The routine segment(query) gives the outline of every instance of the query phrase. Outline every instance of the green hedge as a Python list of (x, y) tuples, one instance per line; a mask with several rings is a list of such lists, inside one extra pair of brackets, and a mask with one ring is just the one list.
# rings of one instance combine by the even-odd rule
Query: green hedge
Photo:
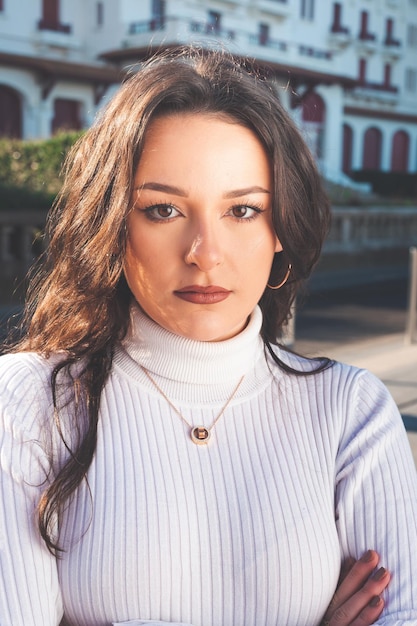
[(80, 136), (81, 132), (70, 132), (57, 135), (47, 140), (26, 141), (0, 138), (0, 209), (27, 209), (48, 208), (61, 187), (62, 179), (60, 174), (62, 166), (69, 149)]

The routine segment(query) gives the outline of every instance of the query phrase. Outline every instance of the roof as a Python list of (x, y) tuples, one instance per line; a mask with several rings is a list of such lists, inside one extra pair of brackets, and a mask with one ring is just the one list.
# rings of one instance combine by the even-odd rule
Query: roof
[(49, 58), (0, 52), (0, 64), (8, 66), (18, 67), (22, 69), (35, 71), (42, 75), (45, 79), (52, 80), (73, 80), (103, 85), (107, 85), (120, 82), (123, 78), (125, 73), (119, 68), (115, 66), (100, 64), (77, 63)]

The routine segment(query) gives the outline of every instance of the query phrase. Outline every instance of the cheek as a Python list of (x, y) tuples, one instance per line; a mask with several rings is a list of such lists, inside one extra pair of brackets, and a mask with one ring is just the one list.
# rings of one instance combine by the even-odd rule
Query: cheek
[(270, 268), (276, 251), (277, 241), (275, 233), (271, 232), (259, 234), (259, 237), (254, 237), (247, 242), (247, 245), (243, 246), (241, 245), (240, 250), (244, 255), (259, 267), (264, 266)]

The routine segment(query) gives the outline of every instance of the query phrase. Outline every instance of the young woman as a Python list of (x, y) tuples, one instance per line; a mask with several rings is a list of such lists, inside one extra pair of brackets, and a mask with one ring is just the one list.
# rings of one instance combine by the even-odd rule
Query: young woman
[(49, 244), (42, 271), (35, 276), (28, 298), (26, 335), (13, 351), (0, 359), (1, 461), (1, 565), (0, 622), (4, 626), (50, 626), (60, 624), (100, 626), (123, 622), (204, 626), (290, 626), (388, 624), (417, 625), (417, 476), (398, 411), (384, 386), (369, 373), (326, 360), (307, 360), (282, 349), (278, 340), (297, 290), (317, 261), (328, 226), (329, 208), (312, 158), (273, 89), (250, 69), (238, 65), (224, 53), (187, 50), (153, 59), (128, 80), (73, 151), (64, 187), (49, 220)]

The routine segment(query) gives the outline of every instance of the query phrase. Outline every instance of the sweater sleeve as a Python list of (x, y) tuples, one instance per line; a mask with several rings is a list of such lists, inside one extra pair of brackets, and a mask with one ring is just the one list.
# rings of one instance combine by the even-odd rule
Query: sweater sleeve
[(58, 579), (56, 560), (47, 549), (38, 531), (36, 510), (40, 497), (51, 474), (50, 456), (45, 449), (45, 429), (41, 426), (50, 408), (45, 383), (41, 377), (42, 365), (40, 358), (29, 355), (7, 355), (0, 358), (0, 459), (1, 463), (0, 502), (0, 574), (2, 582), (0, 586), (0, 623), (4, 626), (55, 626), (60, 623), (63, 611)]
[(359, 557), (366, 549), (376, 549), (380, 555), (380, 564), (386, 567), (393, 575), (385, 597), (385, 608), (377, 624), (381, 626), (417, 626), (417, 474), (406, 433), (398, 410), (386, 387), (371, 374), (362, 370), (356, 370), (345, 398), (348, 408), (337, 459), (335, 505), (337, 526), (343, 555)]

